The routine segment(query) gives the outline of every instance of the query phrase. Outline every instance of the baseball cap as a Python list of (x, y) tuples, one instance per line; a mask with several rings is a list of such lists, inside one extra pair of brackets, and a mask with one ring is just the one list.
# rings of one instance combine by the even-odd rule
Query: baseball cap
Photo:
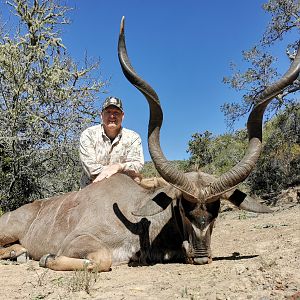
[(118, 108), (123, 112), (123, 107), (122, 102), (119, 98), (115, 97), (109, 97), (107, 98), (106, 98), (102, 106), (102, 111), (106, 109), (107, 107), (113, 105), (111, 106), (116, 106)]

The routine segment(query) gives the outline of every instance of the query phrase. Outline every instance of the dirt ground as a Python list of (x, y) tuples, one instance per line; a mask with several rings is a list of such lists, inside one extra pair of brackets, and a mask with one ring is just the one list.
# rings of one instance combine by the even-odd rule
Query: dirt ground
[(220, 214), (213, 233), (212, 246), (214, 257), (212, 264), (201, 266), (178, 264), (170, 264), (139, 267), (130, 267), (126, 265), (114, 267), (111, 272), (94, 274), (86, 272), (56, 272), (40, 268), (37, 262), (31, 261), (21, 264), (4, 260), (0, 261), (0, 299), (150, 299), (232, 299), (257, 299), (261, 300), (274, 299), (300, 299), (300, 204), (296, 202), (277, 203), (272, 214), (257, 214), (234, 210), (226, 211)]

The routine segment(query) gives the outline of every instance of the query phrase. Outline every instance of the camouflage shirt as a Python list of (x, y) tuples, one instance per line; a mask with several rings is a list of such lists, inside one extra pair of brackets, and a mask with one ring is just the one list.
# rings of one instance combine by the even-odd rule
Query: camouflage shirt
[(121, 164), (124, 172), (129, 171), (140, 172), (144, 163), (144, 159), (142, 145), (140, 136), (135, 132), (126, 128), (122, 128), (120, 132), (112, 142), (107, 136), (104, 131), (103, 125), (97, 125), (88, 128), (82, 132), (80, 139), (80, 157), (84, 171), (84, 174), (81, 180), (81, 187), (83, 187), (90, 183), (96, 176), (102, 172), (104, 166), (111, 165), (117, 163)]

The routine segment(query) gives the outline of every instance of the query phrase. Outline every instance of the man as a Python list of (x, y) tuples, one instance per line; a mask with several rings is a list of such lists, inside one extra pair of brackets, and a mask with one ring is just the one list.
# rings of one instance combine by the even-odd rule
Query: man
[(139, 182), (140, 178), (139, 174), (144, 164), (143, 150), (140, 137), (136, 132), (122, 127), (122, 123), (124, 116), (122, 101), (115, 97), (108, 97), (103, 103), (101, 115), (102, 124), (90, 127), (83, 131), (80, 138), (80, 157), (84, 172), (81, 181), (81, 188), (91, 183), (100, 181), (117, 173), (126, 173), (134, 179)]

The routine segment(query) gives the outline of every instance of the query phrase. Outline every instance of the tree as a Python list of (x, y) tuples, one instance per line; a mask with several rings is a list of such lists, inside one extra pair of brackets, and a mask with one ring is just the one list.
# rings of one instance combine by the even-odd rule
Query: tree
[[(250, 176), (248, 183), (252, 192), (257, 194), (276, 193), (282, 189), (292, 185), (299, 184), (299, 163), (300, 159), (299, 142), (299, 121), (294, 121), (299, 119), (299, 98), (297, 98), (296, 93), (300, 88), (300, 77), (296, 81), (279, 94), (269, 107), (268, 112), (270, 117), (278, 115), (278, 117), (271, 119), (265, 128), (264, 139), (264, 151), (262, 154), (255, 170)], [(259, 95), (262, 90), (272, 82), (276, 81), (277, 77), (280, 77), (279, 72), (274, 66), (276, 59), (269, 51), (280, 42), (284, 42), (287, 34), (292, 35), (299, 36), (300, 22), (300, 4), (299, 0), (270, 0), (263, 5), (263, 9), (271, 15), (271, 19), (260, 41), (249, 50), (243, 52), (243, 59), (251, 66), (244, 71), (239, 71), (234, 64), (231, 65), (232, 75), (223, 79), (224, 83), (228, 84), (233, 88), (240, 92), (244, 93), (242, 102), (233, 102), (225, 103), (222, 107), (225, 116), (229, 127), (233, 126), (234, 122), (244, 115), (248, 113), (252, 106), (255, 105), (254, 99), (259, 99)], [(290, 44), (286, 43), (286, 53), (288, 60), (293, 61), (299, 41), (298, 40)]]
[[(238, 70), (236, 64), (231, 64), (231, 68), (233, 72), (233, 76), (224, 77), (223, 82), (228, 84), (237, 91), (247, 91), (243, 96), (243, 103), (233, 102), (226, 103), (222, 106), (222, 110), (226, 118), (228, 124), (231, 128), (235, 121), (244, 115), (248, 113), (251, 108), (255, 103), (253, 101), (262, 90), (279, 76), (278, 72), (273, 64), (276, 59), (273, 55), (267, 52), (270, 47), (283, 39), (287, 33), (295, 32), (298, 36), (300, 29), (300, 2), (297, 0), (270, 0), (263, 5), (263, 9), (267, 12), (271, 14), (271, 20), (268, 25), (263, 36), (258, 44), (253, 46), (250, 50), (242, 51), (243, 59), (251, 66), (243, 72)], [(296, 98), (293, 98), (293, 94), (300, 89), (300, 77), (293, 85), (284, 90), (270, 106), (270, 110), (274, 112), (296, 102)], [(298, 41), (296, 41), (292, 44), (288, 44), (286, 48), (286, 53), (289, 59), (293, 61)]]
[(264, 129), (265, 133), (264, 146), (264, 150), (259, 160), (256, 168), (249, 178), (249, 182), (250, 188), (253, 193), (260, 194), (277, 193), (281, 190), (290, 186), (300, 185), (300, 176), (299, 172), (300, 166), (300, 103), (290, 107), (267, 123)]
[(105, 86), (105, 82), (101, 81), (98, 73), (99, 61), (90, 62), (86, 58), (84, 66), (79, 66), (68, 56), (67, 51), (60, 37), (61, 27), (69, 23), (67, 16), (70, 9), (60, 5), (54, 0), (12, 0), (9, 4), (12, 12), (19, 20), (19, 25), (14, 36), (9, 32), (1, 34), (0, 49), (0, 153), (1, 157), (0, 182), (0, 206), (5, 210), (14, 209), (25, 203), (37, 198), (46, 197), (59, 192), (66, 192), (78, 187), (78, 183), (80, 166), (77, 152), (77, 143), (79, 132), (91, 122), (95, 121), (96, 114), (95, 107), (98, 92)]
[(194, 169), (198, 170), (200, 169), (205, 172), (211, 174), (220, 175), (232, 168), (237, 163), (241, 160), (244, 154), (244, 150), (246, 147), (246, 134), (245, 130), (241, 130), (234, 133), (230, 133), (217, 136), (213, 136), (210, 132), (206, 131), (202, 134), (198, 133), (192, 135), (192, 138), (189, 142), (189, 147), (187, 151), (191, 154), (189, 161), (190, 166), (194, 166)]
[[(256, 167), (249, 177), (243, 184), (244, 189), (254, 194), (267, 197), (268, 194), (275, 195), (283, 189), (300, 184), (300, 104), (296, 103), (287, 107), (284, 111), (273, 117), (270, 121), (266, 123), (263, 130), (264, 134), (263, 145), (264, 149), (260, 157)], [(200, 166), (201, 170), (205, 172), (217, 175), (221, 175), (233, 167), (243, 157), (247, 142), (247, 134), (246, 129), (213, 137), (208, 131), (203, 134), (198, 133), (193, 135), (189, 143), (189, 147), (188, 151), (191, 155), (189, 162), (192, 165), (196, 164), (196, 169)]]
[(213, 155), (211, 149), (212, 142), (213, 138), (212, 133), (208, 131), (203, 132), (205, 133), (196, 133), (192, 135), (192, 139), (188, 142), (188, 148), (187, 153), (188, 151), (191, 155), (189, 159), (189, 163), (197, 170), (211, 163), (213, 159)]

